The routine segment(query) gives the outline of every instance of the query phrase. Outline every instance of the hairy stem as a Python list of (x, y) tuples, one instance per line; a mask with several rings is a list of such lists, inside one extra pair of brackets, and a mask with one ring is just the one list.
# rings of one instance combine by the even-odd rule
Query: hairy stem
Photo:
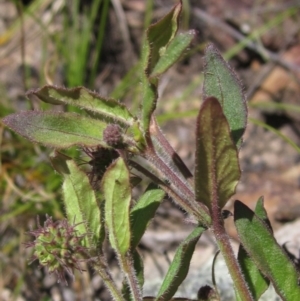
[(189, 183), (193, 188), (194, 183), (193, 182), (193, 176), (192, 174), (180, 157), (170, 144), (161, 131), (154, 116), (152, 116), (151, 121), (150, 127), (151, 139), (155, 138), (156, 139), (158, 144), (162, 147), (171, 160), (179, 170), (183, 176)]
[(162, 188), (169, 196), (187, 212), (191, 212), (194, 210), (188, 205), (190, 204), (186, 204), (186, 200), (182, 199), (178, 194), (171, 189), (170, 185), (155, 175), (135, 161), (129, 160), (131, 166), (133, 167), (151, 180)]
[(124, 273), (131, 292), (132, 300), (135, 301), (139, 301), (143, 300), (142, 295), (141, 289), (138, 282), (133, 265), (133, 261), (131, 257), (131, 254), (128, 252), (129, 253), (124, 256), (121, 255), (119, 258), (119, 261), (121, 265), (122, 270)]
[(99, 275), (103, 281), (105, 285), (108, 289), (114, 301), (125, 301), (125, 300), (122, 295), (122, 294), (118, 289), (111, 276), (107, 269), (106, 265), (100, 260), (100, 261), (95, 262), (95, 264), (93, 267), (95, 270)]
[(236, 292), (237, 292), (242, 300), (247, 301), (254, 301), (248, 288), (238, 263), (231, 246), (228, 234), (227, 234), (224, 226), (224, 222), (221, 213), (221, 211), (217, 203), (218, 202), (213, 202), (212, 205), (213, 230), (215, 236), (220, 250), (223, 256), (234, 284)]
[[(163, 182), (166, 182), (167, 185), (162, 186), (163, 189), (172, 196), (174, 194), (179, 197), (173, 199), (181, 206), (181, 207), (191, 214), (196, 217), (198, 221), (209, 227), (211, 223), (211, 220), (209, 212), (206, 206), (200, 203), (195, 201), (195, 196), (194, 192), (191, 187), (180, 178), (157, 154), (152, 143), (152, 140), (148, 137), (147, 142), (148, 146), (142, 155), (153, 167), (156, 171), (156, 173), (162, 175), (162, 179), (159, 179)], [(168, 185), (169, 191), (165, 189)]]
[[(198, 301), (198, 300), (183, 298), (176, 298), (176, 297), (169, 300), (170, 301)], [(143, 301), (155, 301), (156, 299), (156, 297), (145, 297), (144, 296)]]

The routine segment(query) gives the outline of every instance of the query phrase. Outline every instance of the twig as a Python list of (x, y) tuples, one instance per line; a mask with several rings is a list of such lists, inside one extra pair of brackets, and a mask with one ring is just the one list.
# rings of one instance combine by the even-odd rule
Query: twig
[(230, 26), (226, 23), (208, 14), (204, 11), (198, 8), (194, 8), (192, 12), (196, 18), (198, 18), (204, 21), (211, 26), (216, 27), (227, 33), (239, 41), (243, 41), (246, 47), (254, 51), (266, 59), (276, 63), (282, 67), (288, 70), (295, 72), (300, 72), (300, 67), (294, 64), (287, 61), (275, 53), (270, 51), (266, 49), (261, 45), (254, 42)]

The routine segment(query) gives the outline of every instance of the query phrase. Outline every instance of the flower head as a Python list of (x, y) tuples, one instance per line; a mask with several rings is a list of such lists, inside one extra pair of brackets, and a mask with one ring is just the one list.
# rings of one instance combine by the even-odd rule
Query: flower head
[(84, 235), (78, 235), (76, 229), (75, 229), (78, 224), (70, 225), (66, 219), (54, 222), (51, 217), (47, 216), (44, 226), (43, 228), (37, 220), (38, 229), (27, 232), (35, 237), (35, 241), (26, 243), (26, 247), (34, 247), (34, 251), (32, 261), (39, 260), (40, 265), (47, 267), (48, 271), (57, 275), (59, 281), (64, 282), (67, 286), (67, 282), (65, 278), (65, 272), (72, 276), (74, 269), (81, 271), (80, 263), (88, 258), (87, 253), (87, 248), (83, 247), (82, 242), (84, 238)]

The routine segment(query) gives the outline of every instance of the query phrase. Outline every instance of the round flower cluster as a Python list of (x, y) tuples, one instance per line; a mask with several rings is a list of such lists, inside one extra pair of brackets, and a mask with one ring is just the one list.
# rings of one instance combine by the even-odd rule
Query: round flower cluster
[(65, 276), (65, 271), (72, 277), (74, 269), (81, 271), (80, 263), (88, 258), (87, 253), (87, 249), (82, 245), (84, 237), (84, 235), (78, 236), (75, 229), (76, 225), (69, 225), (67, 220), (53, 222), (52, 217), (47, 217), (43, 227), (42, 228), (38, 220), (38, 229), (27, 232), (35, 237), (35, 241), (26, 243), (26, 247), (34, 247), (34, 254), (31, 262), (38, 260), (41, 266), (47, 267), (48, 271), (57, 275), (58, 281), (64, 282), (67, 286), (67, 282)]

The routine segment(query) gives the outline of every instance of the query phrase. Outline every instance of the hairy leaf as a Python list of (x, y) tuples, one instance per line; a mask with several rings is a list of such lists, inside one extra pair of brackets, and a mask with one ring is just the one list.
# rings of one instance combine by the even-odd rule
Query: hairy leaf
[(191, 30), (191, 31), (177, 35), (169, 44), (166, 48), (166, 49), (159, 59), (154, 68), (151, 74), (151, 77), (156, 77), (164, 73), (165, 72), (180, 58), (184, 51), (185, 51), (192, 41), (196, 34), (195, 30)]
[(32, 90), (27, 93), (27, 96), (31, 96), (34, 95), (43, 101), (50, 104), (59, 105), (66, 104), (75, 106), (85, 110), (90, 113), (92, 113), (92, 116), (107, 122), (117, 123), (126, 127), (132, 124), (134, 118), (125, 106), (114, 99), (102, 97), (102, 96), (83, 87), (77, 87), (70, 89), (48, 85), (47, 85), (39, 89)]
[(146, 40), (144, 45), (143, 54), (143, 64), (147, 77), (151, 74), (153, 69), (159, 60), (166, 50), (167, 46), (172, 40), (175, 36), (178, 30), (178, 26), (179, 18), (182, 7), (182, 3), (180, 1), (171, 11), (160, 20), (156, 23), (149, 26), (146, 33)]
[(8, 116), (3, 119), (3, 123), (22, 136), (34, 142), (41, 143), (41, 144), (59, 149), (67, 148), (73, 145), (82, 145), (91, 147), (99, 145), (107, 147), (106, 143), (102, 139), (103, 130), (106, 128), (106, 124), (98, 120), (81, 116), (77, 114), (73, 113), (56, 112), (50, 111), (45, 112), (37, 111), (28, 111), (14, 114)]
[(197, 226), (193, 231), (180, 245), (177, 250), (173, 260), (165, 277), (162, 284), (157, 296), (155, 300), (160, 301), (167, 301), (171, 299), (176, 292), (179, 286), (183, 281), (186, 277), (189, 270), (190, 262), (196, 245), (199, 239), (202, 234), (206, 229), (201, 226)]
[[(238, 253), (238, 261), (240, 265), (243, 274), (248, 285), (250, 291), (255, 300), (259, 300), (260, 296), (267, 290), (270, 282), (267, 278), (264, 277), (255, 264), (241, 244)], [(255, 213), (258, 217), (266, 222), (267, 220), (269, 224), (269, 221), (266, 212), (263, 205), (263, 197), (260, 197), (256, 205)], [(238, 300), (240, 300), (237, 295)]]
[(247, 107), (245, 97), (239, 80), (237, 76), (231, 68), (228, 63), (226, 63), (219, 52), (211, 43), (207, 48), (205, 53), (204, 82), (204, 97), (214, 96), (219, 100), (223, 108), (224, 113), (227, 118), (233, 139), (238, 147), (241, 145), (242, 137), (246, 127), (247, 121)]
[(273, 230), (269, 219), (267, 213), (266, 209), (264, 207), (264, 198), (262, 195), (258, 200), (255, 209), (255, 213), (260, 219), (264, 221), (269, 228), (270, 232), (273, 232)]
[(99, 242), (101, 223), (101, 214), (99, 209), (94, 191), (91, 186), (88, 178), (86, 174), (78, 168), (75, 162), (62, 154), (56, 153), (51, 159), (56, 170), (62, 174), (64, 178), (63, 189), (63, 193), (65, 208), (68, 220), (70, 224), (74, 223), (79, 224), (76, 229), (80, 235), (86, 234), (85, 242), (87, 247), (97, 246)]
[(258, 216), (244, 204), (237, 200), (234, 205), (234, 220), (240, 240), (248, 254), (260, 270), (272, 283), (277, 293), (285, 300), (289, 301), (300, 300), (300, 292), (299, 279), (300, 275), (297, 271), (294, 265), (285, 252), (282, 247), (279, 246), (269, 228)]
[(105, 173), (102, 180), (102, 189), (105, 200), (105, 220), (109, 234), (109, 239), (112, 246), (119, 255), (124, 255), (129, 250), (130, 246), (131, 233), (129, 216), (131, 196), (130, 177), (129, 171), (123, 159), (119, 158), (114, 162), (112, 163)]
[(132, 239), (131, 245), (133, 249), (137, 247), (138, 244), (146, 229), (149, 222), (154, 216), (156, 211), (165, 195), (164, 191), (150, 184), (147, 190), (141, 197), (132, 209), (131, 212)]
[(157, 89), (157, 82), (155, 83), (150, 82), (150, 81), (145, 75), (143, 78), (143, 93), (142, 98), (143, 96), (142, 113), (142, 124), (143, 130), (147, 133), (149, 129), (151, 117), (156, 108), (157, 98), (158, 98)]
[(156, 23), (150, 26), (149, 27), (146, 33), (146, 38), (143, 46), (142, 61), (143, 61), (142, 66), (142, 85), (143, 89), (142, 98), (143, 96), (142, 105), (142, 127), (147, 134), (149, 127), (151, 116), (155, 109), (158, 96), (157, 91), (158, 81), (155, 76), (150, 79), (150, 75), (161, 56), (163, 56), (169, 43), (170, 43), (177, 33), (179, 17), (181, 10), (182, 4), (180, 1), (169, 13)]
[(196, 130), (196, 155), (195, 178), (195, 184), (196, 200), (202, 202), (210, 208), (213, 201), (216, 201), (220, 207), (223, 207), (228, 200), (235, 192), (236, 186), (240, 177), (240, 171), (236, 146), (232, 140), (228, 123), (221, 106), (218, 100), (213, 97), (209, 97), (203, 103), (197, 119)]

